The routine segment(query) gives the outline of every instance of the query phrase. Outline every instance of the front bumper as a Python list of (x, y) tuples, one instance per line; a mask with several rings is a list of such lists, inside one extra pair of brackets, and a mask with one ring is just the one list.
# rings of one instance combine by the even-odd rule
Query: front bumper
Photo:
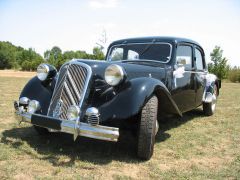
[(55, 131), (64, 132), (66, 133), (73, 134), (75, 139), (79, 136), (83, 136), (91, 138), (109, 141), (114, 141), (114, 142), (118, 141), (119, 133), (119, 129), (114, 127), (102, 126), (99, 125), (93, 126), (89, 124), (85, 123), (66, 120), (58, 119), (51, 117), (49, 117), (44, 115), (36, 114), (32, 114), (25, 112), (21, 111), (17, 108), (15, 103), (15, 110), (16, 108), (15, 114), (19, 122), (25, 122), (30, 123), (34, 125), (42, 127)]

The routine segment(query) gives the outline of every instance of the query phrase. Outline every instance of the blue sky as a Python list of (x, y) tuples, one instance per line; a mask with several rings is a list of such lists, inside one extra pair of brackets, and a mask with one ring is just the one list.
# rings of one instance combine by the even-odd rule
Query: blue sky
[(147, 36), (153, 36), (157, 35), (164, 36), (176, 36), (190, 38), (199, 42), (205, 50), (207, 59), (209, 60), (209, 54), (216, 44), (221, 46), (224, 51), (224, 56), (228, 58), (231, 65), (240, 65), (240, 0), (184, 0), (186, 1), (172, 0), (165, 1), (159, 0), (147, 0), (149, 1), (137, 0), (70, 0), (0, 0), (0, 41), (8, 41), (26, 48), (32, 47), (39, 53), (43, 55), (43, 52), (55, 45), (59, 46), (63, 51), (70, 50), (85, 50), (90, 53), (95, 44), (101, 36), (101, 32), (105, 29), (107, 33), (107, 45), (111, 42), (118, 39), (130, 37)]

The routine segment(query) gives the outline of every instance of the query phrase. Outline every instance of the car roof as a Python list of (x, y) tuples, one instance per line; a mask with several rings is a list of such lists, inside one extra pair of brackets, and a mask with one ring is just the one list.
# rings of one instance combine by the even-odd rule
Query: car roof
[(150, 37), (143, 37), (129, 38), (118, 40), (111, 43), (110, 46), (119, 44), (132, 43), (141, 43), (152, 42), (152, 41), (157, 42), (161, 42), (176, 43), (174, 44), (181, 43), (189, 43), (197, 45), (201, 47), (200, 44), (195, 41), (194, 41), (190, 39), (177, 37), (159, 36), (152, 36)]

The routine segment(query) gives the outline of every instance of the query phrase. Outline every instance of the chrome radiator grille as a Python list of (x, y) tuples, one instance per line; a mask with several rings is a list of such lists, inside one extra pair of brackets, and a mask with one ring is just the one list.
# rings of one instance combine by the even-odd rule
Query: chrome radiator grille
[(91, 74), (91, 68), (87, 65), (82, 63), (76, 62), (78, 63), (70, 63), (63, 66), (60, 70), (51, 101), (48, 112), (48, 116), (51, 116), (57, 118), (63, 119), (67, 119), (67, 109), (72, 105), (78, 105), (81, 107), (82, 102), (86, 91)]

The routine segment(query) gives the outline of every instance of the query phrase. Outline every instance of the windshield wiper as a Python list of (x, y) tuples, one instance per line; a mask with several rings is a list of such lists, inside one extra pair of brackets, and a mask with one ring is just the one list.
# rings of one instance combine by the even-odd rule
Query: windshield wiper
[(141, 55), (142, 55), (147, 51), (148, 51), (150, 47), (154, 44), (156, 40), (154, 38), (151, 43), (152, 44), (148, 44), (143, 51), (139, 53), (139, 57), (141, 57)]

